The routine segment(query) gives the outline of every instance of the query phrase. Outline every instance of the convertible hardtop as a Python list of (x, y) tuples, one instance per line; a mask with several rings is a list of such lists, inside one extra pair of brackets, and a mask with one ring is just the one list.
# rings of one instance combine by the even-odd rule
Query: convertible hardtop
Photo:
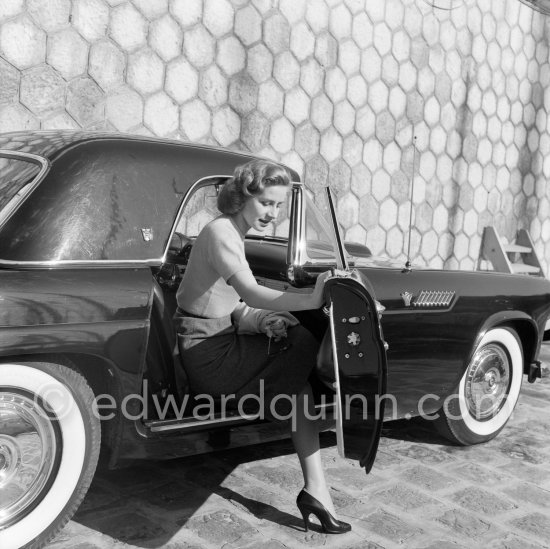
[[(212, 164), (203, 168), (213, 168), (210, 173), (216, 173), (215, 168), (226, 167), (227, 163), (234, 165), (236, 159), (241, 160), (241, 164), (259, 156), (243, 152), (238, 152), (220, 147), (186, 142), (177, 140), (111, 132), (84, 130), (39, 130), (35, 131), (25, 131), (0, 134), (0, 149), (29, 153), (40, 156), (52, 161), (72, 146), (92, 141), (121, 141), (164, 144), (169, 145), (175, 145), (179, 147), (180, 154), (189, 155), (190, 160), (197, 151), (205, 151), (211, 159)], [(291, 174), (294, 181), (300, 181), (299, 173), (285, 165)], [(209, 174), (205, 172), (200, 177)]]
[[(0, 228), (0, 261), (13, 263), (54, 264), (71, 262), (130, 261), (161, 263), (181, 204), (191, 188), (202, 180), (230, 176), (237, 166), (258, 157), (211, 146), (190, 144), (174, 140), (83, 131), (60, 131), (56, 132), (23, 132), (0, 135), (0, 157), (17, 153), (18, 163), (31, 165), (32, 158), (25, 159), (24, 154), (46, 159), (47, 164), (40, 174), (20, 179), (19, 188), (14, 188), (11, 176), (6, 175), (7, 201), (11, 201), (11, 210)], [(300, 181), (296, 171), (289, 170), (293, 180)]]

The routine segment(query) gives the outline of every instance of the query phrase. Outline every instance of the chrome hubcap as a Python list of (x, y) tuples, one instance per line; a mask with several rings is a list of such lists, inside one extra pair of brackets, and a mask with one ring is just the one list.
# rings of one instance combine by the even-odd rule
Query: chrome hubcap
[(490, 419), (496, 415), (506, 400), (511, 380), (511, 370), (510, 359), (505, 349), (496, 343), (491, 343), (477, 351), (469, 368), (465, 390), (466, 401), (470, 414), (481, 421)]
[(43, 494), (43, 490), (50, 477), (56, 461), (57, 440), (53, 422), (47, 416), (40, 404), (33, 398), (14, 392), (0, 392), (0, 529), (19, 520), (34, 508), (34, 506)]

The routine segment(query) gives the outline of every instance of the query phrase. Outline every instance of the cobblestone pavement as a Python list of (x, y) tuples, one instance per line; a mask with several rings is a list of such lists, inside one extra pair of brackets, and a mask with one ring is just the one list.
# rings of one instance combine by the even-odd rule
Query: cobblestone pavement
[[(550, 376), (546, 368), (543, 380), (531, 385), (525, 382), (514, 416), (500, 436), (487, 444), (470, 447), (451, 446), (416, 420), (386, 423), (373, 471), (367, 477), (356, 463), (338, 457), (333, 433), (323, 434), (323, 457), (336, 506), (341, 517), (352, 523), (353, 532), (339, 536), (326, 536), (318, 530), (305, 533), (294, 499), (301, 487), (301, 473), (290, 442), (285, 441), (214, 454), (159, 463), (148, 462), (123, 470), (99, 473), (79, 511), (48, 549), (176, 548), (181, 549), (233, 548), (262, 549), (317, 547), (347, 549), (394, 548), (398, 547), (430, 549), (484, 548), (529, 549), (550, 546)], [(546, 364), (550, 363), (550, 346), (545, 345), (542, 356)]]

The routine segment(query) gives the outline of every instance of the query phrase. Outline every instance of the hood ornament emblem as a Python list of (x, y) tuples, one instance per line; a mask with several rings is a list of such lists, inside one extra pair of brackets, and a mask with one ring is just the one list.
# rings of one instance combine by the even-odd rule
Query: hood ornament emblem
[(404, 304), (406, 307), (410, 307), (411, 306), (413, 297), (414, 297), (413, 294), (407, 291), (400, 293), (402, 299), (403, 299)]

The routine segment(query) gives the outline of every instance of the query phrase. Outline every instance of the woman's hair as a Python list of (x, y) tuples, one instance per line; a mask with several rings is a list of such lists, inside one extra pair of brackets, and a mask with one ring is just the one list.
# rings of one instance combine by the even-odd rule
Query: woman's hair
[(252, 196), (257, 195), (262, 193), (265, 187), (275, 185), (282, 185), (286, 186), (290, 184), (290, 176), (286, 169), (272, 162), (261, 160), (253, 160), (245, 164), (236, 167), (233, 174), (232, 178), (225, 183), (220, 192), (217, 199), (217, 204), (218, 208), (223, 214), (232, 215), (241, 210), (247, 200)]

